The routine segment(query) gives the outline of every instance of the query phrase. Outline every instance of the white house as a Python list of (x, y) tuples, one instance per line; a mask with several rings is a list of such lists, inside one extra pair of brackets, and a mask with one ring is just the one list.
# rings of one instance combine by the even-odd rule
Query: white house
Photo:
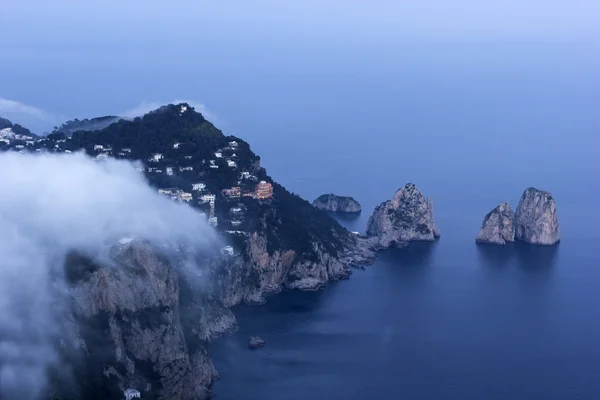
[(66, 154), (70, 154), (72, 152), (70, 150), (66, 150), (64, 151)]
[(245, 171), (244, 170), (241, 174), (241, 176), (244, 180), (245, 179), (249, 178), (250, 174), (249, 172)]
[(94, 145), (93, 149), (96, 151), (100, 151), (104, 150), (104, 147), (101, 145)]
[(236, 162), (231, 160), (227, 160), (228, 167), (232, 167), (233, 168), (237, 166)]
[(200, 191), (205, 189), (206, 187), (207, 186), (203, 183), (193, 183), (192, 186), (192, 190), (196, 191)]
[(215, 152), (214, 154), (216, 158), (222, 158), (222, 153), (220, 152)]
[(28, 146), (30, 145), (34, 145), (34, 143), (36, 142), (30, 140), (26, 141), (26, 143)]
[(190, 202), (192, 199), (192, 193), (184, 192), (180, 192), (178, 198), (183, 201)]
[(192, 171), (194, 170), (192, 166), (188, 166), (184, 167), (180, 167), (179, 169), (181, 172), (186, 171)]
[(157, 162), (163, 159), (163, 155), (159, 153), (156, 153), (148, 160), (152, 162)]
[(173, 168), (171, 167), (166, 167), (166, 174), (170, 176), (174, 175), (173, 174)]
[(231, 157), (233, 158), (237, 157), (237, 156), (234, 152)]
[[(22, 149), (25, 147), (22, 145), (17, 145), (16, 144), (15, 149)], [(57, 145), (56, 147), (58, 147)]]
[(174, 143), (173, 146), (174, 149), (178, 149), (181, 143), (177, 142), (178, 143)]
[(243, 221), (236, 220), (232, 220), (231, 223), (231, 225), (235, 227), (240, 225), (242, 222)]
[(230, 147), (236, 147), (238, 146), (238, 142), (236, 141), (230, 141), (229, 144)]
[(243, 210), (239, 207), (233, 207), (232, 209), (231, 207), (231, 212), (236, 213), (238, 213), (242, 211)]
[(217, 165), (212, 164), (211, 163), (210, 168), (217, 169), (220, 167)]
[(122, 151), (127, 153), (131, 153), (131, 148), (123, 148)]
[(226, 255), (233, 256), (234, 252), (234, 250), (232, 246), (226, 246), (221, 249), (221, 254)]
[(214, 202), (216, 198), (215, 194), (206, 194), (202, 196), (201, 195), (200, 200), (203, 202)]
[(192, 156), (187, 155), (189, 156), (184, 156), (184, 158), (189, 160), (192, 159)]
[(135, 398), (141, 398), (141, 395), (139, 391), (135, 389), (130, 388), (125, 390), (124, 391), (125, 400), (131, 400)]

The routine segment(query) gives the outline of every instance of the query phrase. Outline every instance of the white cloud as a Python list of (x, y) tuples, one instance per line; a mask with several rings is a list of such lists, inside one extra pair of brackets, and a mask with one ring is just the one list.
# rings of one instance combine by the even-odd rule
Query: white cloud
[(13, 116), (30, 117), (47, 120), (52, 119), (52, 115), (40, 109), (17, 101), (4, 98), (0, 96), (0, 116), (4, 116), (9, 117)]
[(215, 123), (215, 116), (209, 111), (207, 109), (205, 105), (196, 101), (190, 100), (174, 100), (167, 102), (152, 102), (144, 101), (136, 107), (129, 110), (123, 112), (118, 115), (125, 118), (133, 118), (142, 116), (146, 114), (151, 111), (158, 109), (158, 108), (167, 104), (173, 104), (186, 103), (193, 107), (196, 111), (202, 113), (205, 118)]
[[(70, 337), (59, 322), (66, 320), (68, 305), (68, 290), (63, 273), (64, 255), (73, 250), (91, 256), (105, 254), (109, 246), (126, 237), (139, 237), (169, 245), (184, 244), (196, 249), (217, 244), (217, 236), (200, 215), (189, 206), (175, 203), (157, 194), (129, 162), (110, 159), (104, 162), (97, 162), (80, 153), (67, 155), (4, 153), (0, 158), (0, 206), (0, 225), (3, 229), (0, 244), (0, 398), (37, 398), (44, 392), (45, 376), (48, 367), (56, 366), (60, 360), (54, 346), (56, 337), (64, 339)], [(197, 265), (190, 263), (186, 266), (197, 274)]]

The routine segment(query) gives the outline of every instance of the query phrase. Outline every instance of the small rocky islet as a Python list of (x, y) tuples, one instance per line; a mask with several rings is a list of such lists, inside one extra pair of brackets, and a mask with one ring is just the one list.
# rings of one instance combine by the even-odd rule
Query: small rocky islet
[(362, 209), (360, 204), (353, 197), (345, 196), (339, 196), (331, 193), (329, 194), (324, 194), (315, 199), (312, 204), (314, 207), (324, 211), (331, 212), (340, 213), (357, 214), (361, 213)]
[(433, 241), (440, 236), (440, 231), (434, 221), (433, 208), (433, 201), (422, 194), (413, 183), (408, 183), (394, 194), (393, 198), (380, 204), (375, 209), (367, 224), (367, 233), (375, 248), (404, 247), (411, 241)]
[(550, 192), (530, 187), (523, 192), (516, 210), (514, 214), (508, 203), (504, 202), (486, 215), (476, 239), (477, 242), (500, 245), (504, 245), (515, 240), (533, 245), (554, 245), (560, 241), (559, 225), (555, 201)]

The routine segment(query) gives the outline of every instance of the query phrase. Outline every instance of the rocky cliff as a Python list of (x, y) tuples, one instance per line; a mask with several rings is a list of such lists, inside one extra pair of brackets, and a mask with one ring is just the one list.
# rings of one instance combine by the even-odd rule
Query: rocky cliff
[[(189, 275), (162, 256), (149, 243), (137, 241), (126, 245), (117, 245), (111, 250), (110, 260), (101, 263), (72, 255), (67, 262), (67, 274), (72, 287), (73, 313), (83, 345), (81, 368), (76, 371), (76, 380), (81, 383), (80, 398), (101, 399), (122, 394), (123, 388), (134, 387), (141, 391), (144, 398), (188, 400), (209, 398), (208, 388), (216, 372), (206, 352), (205, 341), (210, 332), (206, 327), (230, 328), (234, 322), (233, 315), (217, 301), (210, 301), (210, 294), (201, 290)], [(196, 297), (183, 295), (182, 289), (185, 285), (188, 294), (197, 293)]]
[(351, 213), (361, 213), (361, 206), (354, 198), (345, 196), (339, 196), (332, 194), (323, 194), (313, 201), (312, 205), (317, 208), (321, 210), (330, 212)]
[(515, 237), (514, 220), (514, 212), (508, 203), (504, 202), (486, 215), (476, 239), (476, 242), (503, 245), (509, 242), (513, 242)]
[(402, 246), (411, 241), (432, 241), (440, 235), (439, 230), (434, 221), (432, 200), (426, 198), (419, 192), (414, 184), (410, 183), (397, 191), (391, 200), (384, 202), (375, 209), (368, 222), (367, 235), (377, 238), (377, 245), (384, 248), (394, 246)]
[(553, 197), (549, 192), (530, 187), (523, 192), (515, 214), (515, 235), (516, 239), (530, 244), (549, 245), (556, 244), (560, 240), (558, 219), (555, 201)]

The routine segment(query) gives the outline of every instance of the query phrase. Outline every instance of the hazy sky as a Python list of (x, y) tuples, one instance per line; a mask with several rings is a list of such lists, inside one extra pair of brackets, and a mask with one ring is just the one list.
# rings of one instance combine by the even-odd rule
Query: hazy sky
[[(299, 106), (289, 99), (310, 98), (332, 89), (326, 85), (348, 85), (380, 77), (401, 77), (407, 71), (441, 72), (445, 69), (480, 68), (516, 59), (528, 63), (536, 57), (575, 57), (580, 64), (589, 62), (576, 58), (596, 51), (600, 36), (600, 3), (592, 0), (506, 0), (502, 1), (446, 0), (405, 1), (395, 0), (353, 1), (294, 0), (174, 1), (109, 0), (105, 1), (58, 0), (49, 3), (41, 0), (3, 0), (0, 30), (0, 114), (40, 131), (68, 118), (124, 113), (145, 104), (157, 104), (183, 99), (205, 105), (217, 121), (236, 130), (251, 126), (253, 115), (266, 109), (288, 109)], [(356, 92), (355, 104), (365, 100), (364, 93)], [(310, 93), (296, 93), (295, 84), (300, 91), (311, 88)], [(391, 95), (382, 90), (381, 97)]]

